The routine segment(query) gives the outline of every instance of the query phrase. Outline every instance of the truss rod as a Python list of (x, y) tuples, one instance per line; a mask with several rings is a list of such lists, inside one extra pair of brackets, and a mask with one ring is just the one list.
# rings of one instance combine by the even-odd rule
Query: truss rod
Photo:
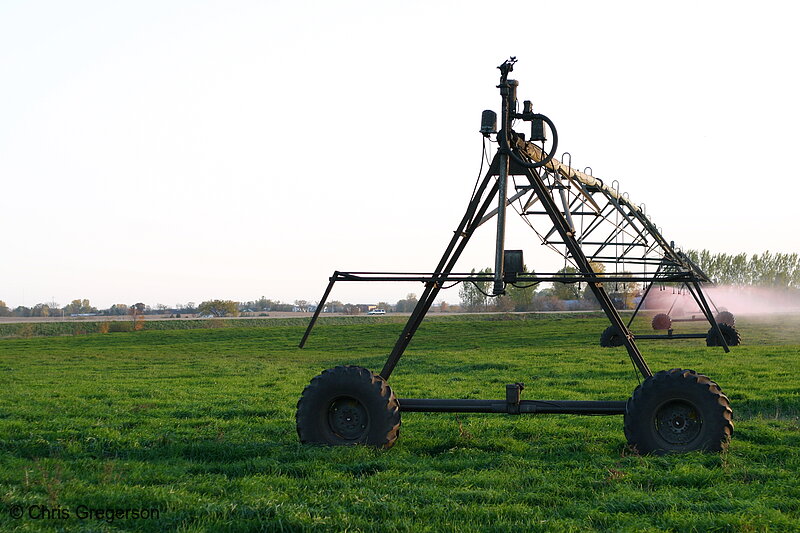
[[(574, 260), (578, 265), (580, 273), (589, 278), (594, 278), (592, 268), (577, 242), (570, 232), (565, 220), (560, 214), (551, 196), (546, 193), (544, 184), (538, 176), (528, 170), (527, 175), (550, 215), (551, 220), (559, 232)], [(620, 316), (604, 289), (601, 283), (591, 280), (588, 284), (607, 316), (623, 337), (623, 342), (633, 363), (645, 378), (653, 375), (635, 343), (632, 335), (625, 325)]]

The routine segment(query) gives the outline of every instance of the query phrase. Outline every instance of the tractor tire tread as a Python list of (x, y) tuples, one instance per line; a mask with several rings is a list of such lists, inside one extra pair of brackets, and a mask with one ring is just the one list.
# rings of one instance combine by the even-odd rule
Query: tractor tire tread
[(399, 404), (391, 388), (383, 378), (360, 366), (348, 365), (340, 365), (326, 370), (314, 377), (304, 389), (297, 403), (296, 420), (296, 426), (300, 442), (306, 444), (328, 444), (335, 445), (339, 443), (321, 441), (313, 422), (315, 413), (321, 406), (315, 402), (315, 397), (326, 384), (333, 382), (351, 382), (358, 385), (363, 385), (372, 390), (369, 400), (377, 403), (376, 411), (377, 418), (375, 422), (383, 429), (377, 439), (372, 439), (363, 443), (388, 450), (398, 439), (401, 425)]
[[(729, 324), (719, 323), (718, 325), (729, 347), (738, 346), (740, 345), (742, 341), (741, 336), (737, 329)], [(713, 327), (709, 329), (706, 338), (706, 345), (709, 347), (715, 347), (721, 345)]]
[(641, 453), (663, 453), (675, 450), (662, 450), (652, 446), (647, 442), (642, 447), (642, 442), (651, 440), (642, 434), (643, 417), (637, 412), (644, 399), (650, 397), (657, 397), (669, 388), (682, 380), (687, 389), (695, 388), (704, 392), (709, 396), (708, 400), (715, 398), (712, 415), (718, 417), (716, 421), (721, 426), (717, 435), (711, 435), (702, 443), (699, 449), (712, 452), (722, 452), (726, 450), (734, 431), (733, 414), (729, 399), (721, 390), (718, 384), (706, 376), (689, 369), (674, 368), (669, 370), (661, 371), (646, 380), (636, 388), (626, 404), (626, 410), (623, 429), (629, 445)]

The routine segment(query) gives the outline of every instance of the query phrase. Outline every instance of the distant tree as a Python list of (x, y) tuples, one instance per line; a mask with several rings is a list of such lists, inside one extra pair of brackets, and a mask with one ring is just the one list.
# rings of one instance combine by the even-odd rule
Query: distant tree
[(555, 289), (551, 287), (542, 290), (535, 293), (531, 309), (537, 311), (560, 311), (565, 310), (566, 307), (563, 300), (556, 297), (555, 293)]
[(41, 303), (36, 305), (32, 308), (31, 313), (31, 317), (49, 317), (51, 314), (51, 310), (48, 304)]
[(184, 311), (188, 313), (196, 313), (197, 311), (197, 307), (195, 303), (196, 302), (187, 302), (183, 310)]
[[(465, 281), (460, 284), (459, 293), (461, 307), (468, 312), (473, 312), (485, 310), (488, 300), (488, 295), (490, 288), (490, 282), (480, 281)], [(491, 273), (491, 269), (487, 268), (477, 271), (473, 268), (470, 274), (482, 274)]]
[(603, 263), (593, 261), (589, 261), (589, 264), (592, 269), (595, 273), (605, 273), (606, 271), (606, 265)]
[(79, 313), (82, 306), (81, 300), (75, 300), (64, 306), (63, 310), (65, 314), (75, 314)]
[(165, 313), (168, 309), (168, 306), (164, 305), (166, 304), (157, 303), (155, 307), (157, 311), (161, 314)]
[[(531, 308), (538, 283), (519, 283), (515, 285), (508, 282), (505, 287), (505, 294), (497, 297), (489, 296), (491, 289), (492, 281), (466, 281), (461, 283), (459, 291), (461, 309), (466, 311), (473, 312), (486, 310), (489, 306), (497, 311), (524, 311)], [(470, 274), (492, 274), (492, 269), (487, 267), (481, 270), (472, 269)], [(524, 264), (522, 272), (526, 274), (534, 274), (527, 268)]]
[[(250, 309), (254, 311), (293, 311), (295, 305), (278, 301), (274, 301), (263, 296), (257, 300), (241, 303), (240, 305), (242, 309)], [(307, 301), (305, 305), (309, 305)]]
[[(586, 308), (599, 308), (599, 303), (587, 282), (584, 287), (582, 295), (582, 299), (584, 300), (583, 306)], [(601, 274), (606, 272), (606, 264), (590, 261), (590, 265), (595, 273)]]
[(266, 299), (266, 297), (262, 295), (261, 297), (253, 302), (252, 308), (257, 311), (269, 311), (270, 300)]
[(23, 306), (18, 306), (12, 311), (12, 315), (18, 317), (30, 317), (31, 315), (31, 309), (27, 307)]
[(91, 306), (89, 299), (77, 299), (66, 305), (63, 310), (65, 314), (82, 314), (97, 313), (97, 309)]
[(442, 301), (440, 304), (440, 311), (443, 313), (445, 313), (450, 311), (450, 306), (447, 301)]
[(326, 306), (328, 312), (335, 313), (339, 313), (344, 312), (344, 305), (341, 301), (335, 300), (327, 303)]
[(343, 305), (343, 311), (345, 314), (352, 315), (356, 315), (361, 313), (361, 309), (357, 305), (353, 305), (353, 304), (348, 303)]
[(238, 307), (238, 303), (230, 300), (212, 300), (202, 302), (198, 307), (198, 311), (203, 315), (211, 315), (215, 317), (238, 316), (239, 312)]
[(4, 301), (0, 300), (0, 316), (10, 316), (11, 312), (7, 305)]
[(398, 312), (412, 312), (418, 302), (416, 294), (412, 293), (408, 293), (405, 299), (399, 300), (395, 306), (395, 310)]
[(307, 312), (309, 304), (309, 302), (305, 300), (296, 300), (295, 299), (294, 304), (301, 312)]
[(128, 314), (129, 310), (128, 305), (124, 304), (113, 304), (107, 311), (106, 309), (106, 314), (114, 316), (119, 316)]
[(391, 305), (387, 302), (378, 302), (377, 307), (378, 309), (382, 309), (388, 312), (391, 310)]
[(134, 315), (141, 315), (145, 313), (147, 309), (147, 307), (144, 303), (140, 302), (139, 302), (129, 307), (129, 314)]
[[(506, 287), (506, 295), (500, 298), (507, 298), (511, 303), (511, 309), (506, 310), (525, 311), (529, 310), (532, 304), (534, 295), (538, 284), (524, 283), (517, 283), (516, 285), (508, 284)], [(527, 266), (523, 264), (523, 273), (532, 274), (535, 271), (528, 271)], [(503, 305), (505, 311), (506, 304)]]
[(730, 285), (753, 285), (784, 288), (800, 288), (800, 253), (772, 253), (768, 251), (748, 257), (745, 253), (736, 254), (714, 253), (707, 250), (691, 250), (686, 253), (708, 276), (719, 284)]
[(514, 301), (507, 295), (509, 294), (505, 294), (500, 296), (493, 298), (493, 307), (495, 311), (504, 312), (509, 312), (514, 310), (515, 306)]
[[(569, 283), (553, 282), (554, 296), (561, 300), (577, 300), (580, 296), (580, 291), (578, 283)], [(572, 274), (577, 273), (577, 269), (571, 266), (567, 266), (556, 272), (559, 274)]]

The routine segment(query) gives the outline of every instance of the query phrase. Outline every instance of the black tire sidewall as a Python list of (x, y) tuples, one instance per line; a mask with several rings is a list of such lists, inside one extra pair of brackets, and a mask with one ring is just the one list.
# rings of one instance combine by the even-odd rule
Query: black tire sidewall
[(652, 318), (651, 325), (652, 329), (657, 330), (667, 330), (671, 328), (672, 324), (672, 320), (670, 316), (664, 313), (659, 313)]
[(720, 324), (724, 324), (735, 328), (735, 318), (733, 314), (727, 311), (722, 311), (716, 316), (716, 321)]
[[(741, 338), (736, 328), (727, 324), (719, 323), (718, 325), (722, 334), (725, 339), (726, 343), (729, 347), (733, 346), (737, 346), (741, 344)], [(707, 334), (706, 342), (707, 346), (712, 347), (721, 346), (721, 344), (714, 328), (712, 327)]]
[(612, 325), (606, 328), (601, 335), (600, 342), (601, 347), (617, 347), (621, 346), (625, 343), (622, 338), (622, 335), (616, 327)]
[[(393, 405), (397, 403), (387, 383), (382, 385), (386, 388), (385, 396), (381, 394), (381, 384), (373, 381), (374, 377), (368, 370), (358, 367), (338, 367), (317, 377), (311, 386), (307, 387), (298, 403), (297, 420), (298, 432), (303, 442), (324, 443), (335, 445), (362, 444), (382, 446), (386, 444), (387, 436), (393, 426), (389, 420)], [(358, 401), (367, 413), (368, 421), (367, 431), (357, 439), (346, 439), (335, 433), (330, 426), (329, 417), (329, 410), (333, 402), (341, 398), (352, 398)]]
[[(728, 421), (725, 417), (726, 408), (719, 402), (720, 394), (712, 392), (707, 383), (699, 383), (695, 377), (696, 373), (685, 376), (681, 373), (675, 373), (658, 380), (655, 375), (647, 386), (643, 385), (640, 393), (629, 400), (625, 415), (625, 428), (629, 443), (637, 447), (640, 453), (662, 454), (667, 453), (682, 453), (694, 451), (720, 451), (724, 446)], [(685, 444), (668, 443), (658, 432), (655, 425), (657, 411), (669, 402), (676, 400), (686, 402), (694, 408), (701, 420), (701, 427), (697, 436), (691, 441)]]

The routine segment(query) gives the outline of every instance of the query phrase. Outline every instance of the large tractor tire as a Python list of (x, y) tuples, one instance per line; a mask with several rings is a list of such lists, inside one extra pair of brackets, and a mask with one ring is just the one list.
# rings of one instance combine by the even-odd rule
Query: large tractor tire
[(735, 324), (735, 318), (733, 314), (727, 311), (721, 311), (715, 318), (718, 324), (725, 324), (734, 328)]
[[(739, 332), (734, 327), (720, 322), (718, 325), (728, 347), (737, 346), (741, 344), (741, 338)], [(708, 347), (721, 346), (719, 338), (714, 328), (713, 327), (708, 330), (706, 341)]]
[(654, 316), (651, 323), (653, 330), (670, 330), (672, 323), (671, 317), (667, 314), (663, 313), (659, 313)]
[(734, 428), (730, 403), (717, 384), (705, 376), (691, 370), (674, 369), (667, 371), (660, 371), (637, 387), (627, 403), (624, 418), (624, 429), (629, 445), (641, 454), (653, 454), (680, 453), (696, 451), (721, 452), (727, 449)]
[(313, 379), (305, 388), (297, 405), (296, 420), (297, 432), (302, 443), (338, 446), (345, 445), (361, 444), (388, 449), (397, 441), (401, 422), (399, 404), (387, 382), (380, 376), (358, 366), (338, 366), (324, 371)]
[(605, 329), (602, 333), (600, 337), (600, 347), (618, 347), (624, 345), (624, 340), (622, 335), (616, 327), (612, 325)]

